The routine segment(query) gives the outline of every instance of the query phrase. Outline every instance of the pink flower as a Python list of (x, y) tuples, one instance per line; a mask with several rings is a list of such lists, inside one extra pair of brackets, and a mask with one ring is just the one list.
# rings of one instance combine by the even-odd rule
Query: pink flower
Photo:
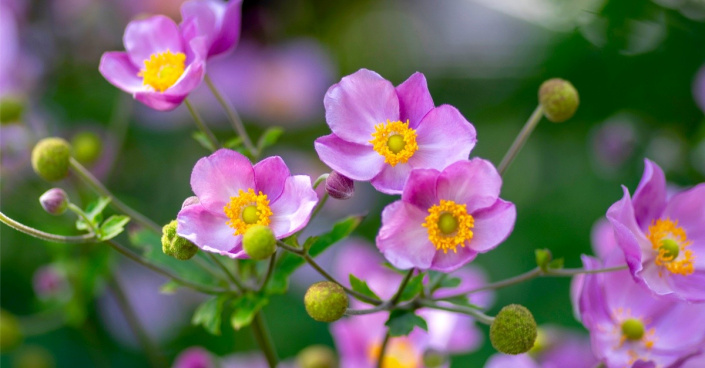
[(206, 37), (207, 58), (226, 53), (233, 50), (236, 46), (239, 39), (241, 26), (241, 10), (242, 0), (233, 0), (226, 2), (218, 0), (192, 0), (184, 3), (181, 8), (182, 20), (181, 28), (187, 39), (202, 36)]
[(128, 93), (132, 94), (135, 99), (156, 110), (164, 111), (171, 110), (180, 105), (190, 92), (200, 84), (205, 72), (205, 61), (207, 54), (207, 39), (202, 37), (185, 38), (181, 31), (174, 21), (165, 16), (158, 15), (146, 19), (131, 21), (126, 28), (123, 39), (126, 52), (107, 52), (103, 54), (99, 68), (100, 72), (110, 83)]
[(211, 155), (201, 159), (196, 163), (191, 176), (191, 186), (200, 203), (185, 205), (178, 214), (178, 235), (190, 240), (201, 249), (234, 258), (248, 258), (242, 247), (242, 236), (249, 227), (256, 224), (269, 226), (278, 239), (291, 235), (305, 226), (318, 199), (312, 188), (310, 177), (302, 175), (292, 176), (283, 160), (277, 156), (266, 158), (253, 166), (246, 157), (232, 150), (220, 149)]
[(475, 259), (478, 253), (484, 253), (494, 248), (508, 237), (514, 226), (516, 211), (514, 204), (498, 198), (502, 181), (494, 166), (486, 160), (476, 158), (456, 162), (440, 172), (433, 169), (419, 169), (412, 171), (400, 200), (388, 205), (382, 212), (382, 226), (377, 237), (377, 246), (391, 264), (400, 269), (418, 268), (450, 272)]
[(377, 190), (389, 194), (400, 194), (413, 168), (430, 168), (441, 170), (455, 161), (467, 159), (476, 141), (476, 130), (460, 113), (457, 109), (449, 105), (434, 107), (423, 73), (416, 73), (396, 88), (389, 82), (373, 71), (363, 69), (344, 78), (329, 89), (324, 98), (327, 122), (334, 134), (318, 138), (314, 144), (321, 160), (334, 170), (354, 180), (369, 181)]

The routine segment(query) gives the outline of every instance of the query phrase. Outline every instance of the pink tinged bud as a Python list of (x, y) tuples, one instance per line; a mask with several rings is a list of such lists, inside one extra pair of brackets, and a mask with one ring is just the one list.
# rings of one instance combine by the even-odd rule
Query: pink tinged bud
[(193, 196), (186, 198), (183, 203), (181, 208), (183, 209), (184, 208), (195, 204), (199, 204), (200, 202), (198, 198), (199, 197)]
[(65, 191), (59, 188), (52, 188), (40, 196), (39, 201), (44, 210), (49, 213), (53, 215), (59, 215), (63, 214), (66, 210), (68, 206), (68, 197)]
[(64, 272), (51, 265), (39, 268), (33, 275), (33, 286), (35, 293), (39, 299), (44, 300), (59, 299), (63, 299), (70, 294), (70, 287), (68, 281)]
[(354, 192), (354, 181), (347, 177), (342, 175), (335, 171), (333, 171), (326, 179), (325, 188), (327, 193), (333, 198), (341, 200), (345, 200), (349, 199), (353, 196)]

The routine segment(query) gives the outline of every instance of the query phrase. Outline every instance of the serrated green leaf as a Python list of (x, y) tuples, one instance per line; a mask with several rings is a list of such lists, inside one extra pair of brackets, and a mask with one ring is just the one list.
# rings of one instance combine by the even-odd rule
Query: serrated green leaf
[(169, 280), (164, 284), (160, 287), (160, 293), (165, 294), (174, 294), (177, 289), (181, 287), (181, 284), (173, 280)]
[(241, 147), (243, 142), (242, 138), (240, 136), (236, 136), (226, 141), (223, 145), (226, 149), (227, 148), (235, 150)]
[(232, 326), (236, 331), (250, 324), (252, 321), (256, 313), (260, 311), (268, 302), (267, 298), (260, 295), (250, 294), (246, 294), (233, 302), (234, 311), (231, 316), (230, 322)]
[(552, 261), (552, 255), (549, 249), (536, 249), (535, 252), (536, 263), (539, 268), (544, 271), (546, 271), (550, 262)]
[(405, 301), (410, 300), (420, 293), (423, 288), (423, 279), (425, 274), (421, 273), (411, 278), (405, 287), (400, 296), (399, 301)]
[(203, 147), (212, 152), (216, 150), (216, 149), (205, 134), (206, 133), (204, 133), (200, 131), (197, 131), (193, 132), (192, 137)]
[(264, 149), (275, 144), (285, 131), (280, 127), (271, 127), (266, 130), (260, 137), (257, 143), (257, 147), (260, 152)]
[(380, 299), (369, 287), (365, 281), (359, 279), (351, 273), (349, 279), (351, 286), (353, 290), (365, 295), (376, 299)]
[(303, 247), (308, 252), (315, 242), (320, 238), (318, 236), (311, 236), (305, 240)]
[(216, 335), (220, 335), (221, 327), (223, 306), (227, 298), (226, 296), (221, 295), (212, 298), (201, 304), (196, 310), (192, 319), (192, 324), (197, 325), (201, 325), (210, 333)]
[(564, 259), (562, 258), (558, 258), (548, 263), (547, 268), (552, 270), (561, 269), (564, 267)]
[(461, 283), (461, 279), (456, 277), (446, 277), (441, 281), (440, 286), (442, 288), (453, 288), (458, 287)]
[(405, 336), (412, 332), (415, 326), (417, 326), (425, 330), (428, 330), (427, 324), (424, 319), (410, 311), (402, 310), (395, 310), (390, 313), (390, 317), (385, 324), (389, 329), (389, 333), (391, 337)]
[(99, 229), (99, 239), (105, 241), (113, 238), (120, 234), (124, 230), (124, 226), (130, 221), (130, 217), (122, 215), (113, 215), (103, 222)]
[[(110, 197), (101, 197), (96, 200), (88, 204), (83, 212), (87, 215), (86, 216), (94, 228), (98, 228), (98, 226), (102, 220), (102, 212), (111, 201)], [(76, 221), (76, 228), (79, 230), (89, 230), (91, 227), (86, 223), (82, 217), (78, 217), (80, 218)]]

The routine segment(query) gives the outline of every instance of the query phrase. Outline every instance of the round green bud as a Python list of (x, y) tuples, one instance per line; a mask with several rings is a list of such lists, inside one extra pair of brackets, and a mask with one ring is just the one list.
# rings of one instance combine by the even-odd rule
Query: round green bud
[(543, 109), (545, 115), (547, 119), (553, 122), (558, 123), (566, 121), (574, 115), (579, 105), (579, 96), (577, 91), (571, 83), (565, 80), (557, 78), (553, 78), (546, 81), (542, 84), (539, 90), (539, 101)]
[(15, 96), (8, 96), (0, 99), (0, 124), (12, 123), (20, 120), (22, 116), (24, 109), (24, 102), (22, 99)]
[(537, 335), (537, 325), (531, 312), (521, 305), (514, 304), (503, 307), (495, 318), (490, 327), (490, 339), (493, 347), (500, 352), (513, 355), (524, 353), (528, 351), (534, 346)]
[(263, 260), (272, 256), (276, 250), (276, 239), (272, 231), (269, 227), (261, 225), (254, 225), (247, 230), (243, 236), (242, 240), (244, 249), (246, 253), (251, 259), (258, 260)]
[(298, 367), (303, 368), (336, 368), (338, 364), (336, 356), (332, 349), (327, 346), (321, 345), (313, 345), (304, 349), (297, 355), (296, 360)]
[(17, 347), (21, 342), (23, 338), (20, 330), (20, 326), (15, 316), (4, 310), (0, 310), (0, 352), (4, 353)]
[(332, 322), (341, 318), (347, 309), (348, 305), (348, 298), (343, 288), (339, 285), (333, 282), (327, 281), (323, 281), (311, 285), (307, 291), (304, 298), (304, 303), (307, 313), (315, 320), (323, 322)]
[(46, 349), (42, 347), (33, 345), (34, 346), (27, 346), (20, 349), (14, 357), (12, 367), (15, 368), (54, 368), (56, 365), (55, 360), (51, 353)]
[(199, 248), (190, 241), (178, 235), (177, 234), (178, 221), (174, 220), (163, 227), (163, 234), (161, 239), (163, 252), (168, 255), (180, 260), (189, 260), (196, 254)]
[(52, 188), (40, 196), (39, 201), (44, 210), (50, 214), (55, 215), (61, 215), (67, 210), (68, 206), (68, 196), (65, 191), (59, 188)]
[(72, 152), (74, 158), (81, 163), (86, 164), (90, 164), (100, 157), (102, 150), (102, 143), (100, 138), (96, 133), (89, 131), (78, 132), (71, 140)]
[(40, 140), (35, 146), (32, 152), (31, 158), (33, 169), (39, 176), (48, 181), (57, 181), (63, 179), (68, 175), (70, 154), (71, 149), (69, 144), (64, 139), (54, 137)]
[(423, 355), (423, 359), (424, 367), (431, 368), (437, 368), (442, 367), (447, 365), (448, 361), (448, 356), (434, 349), (426, 350)]

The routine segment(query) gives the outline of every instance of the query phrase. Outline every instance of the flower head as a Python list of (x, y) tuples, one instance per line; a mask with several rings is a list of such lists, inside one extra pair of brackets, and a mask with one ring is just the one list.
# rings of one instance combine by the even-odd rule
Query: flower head
[(165, 111), (175, 109), (202, 80), (205, 72), (205, 61), (207, 53), (206, 36), (185, 37), (174, 21), (165, 16), (159, 15), (130, 22), (126, 28), (123, 39), (126, 52), (107, 52), (103, 54), (99, 68), (102, 75), (112, 84), (126, 92), (132, 94), (135, 99), (156, 110)]
[(705, 184), (700, 184), (688, 190), (678, 193), (667, 199), (665, 175), (659, 166), (649, 160), (645, 160), (645, 170), (640, 183), (632, 197), (624, 187), (624, 197), (609, 208), (607, 216), (613, 227), (617, 244), (621, 249), (631, 272), (636, 281), (644, 284), (657, 295), (671, 295), (688, 301), (705, 302), (705, 289), (701, 286), (705, 284)]
[(477, 159), (457, 161), (440, 172), (433, 169), (417, 169), (412, 172), (406, 185), (401, 199), (387, 206), (382, 213), (382, 226), (377, 237), (377, 245), (388, 261), (398, 268), (404, 269), (413, 268), (452, 271), (474, 259), (478, 253), (484, 253), (494, 248), (508, 236), (513, 228), (516, 216), (515, 205), (499, 198), (501, 179), (495, 168), (487, 160)]
[(207, 58), (226, 53), (233, 50), (236, 46), (240, 36), (241, 10), (242, 0), (233, 0), (225, 2), (220, 0), (192, 0), (184, 3), (181, 8), (181, 12), (183, 21), (181, 25), (183, 32), (187, 39), (199, 36), (204, 36), (206, 40), (207, 54)]
[(318, 199), (308, 176), (291, 176), (288, 168), (281, 158), (277, 156), (266, 158), (253, 166), (246, 157), (232, 150), (221, 149), (197, 162), (191, 174), (191, 186), (199, 201), (183, 207), (177, 216), (178, 224), (177, 234), (189, 240), (203, 250), (235, 258), (247, 258), (242, 246), (242, 237), (249, 228), (255, 225), (269, 226), (277, 239), (291, 235), (305, 226)]
[(315, 143), (315, 147), (322, 161), (336, 171), (354, 180), (370, 181), (377, 190), (390, 194), (400, 194), (412, 170), (416, 168), (431, 168), (441, 170), (455, 161), (467, 159), (476, 141), (476, 130), (454, 107), (447, 105), (435, 107), (427, 87), (426, 80), (422, 73), (416, 73), (400, 85), (396, 87), (376, 73), (362, 68), (357, 72), (344, 78), (328, 90), (324, 99), (327, 122), (333, 134), (318, 138)]

